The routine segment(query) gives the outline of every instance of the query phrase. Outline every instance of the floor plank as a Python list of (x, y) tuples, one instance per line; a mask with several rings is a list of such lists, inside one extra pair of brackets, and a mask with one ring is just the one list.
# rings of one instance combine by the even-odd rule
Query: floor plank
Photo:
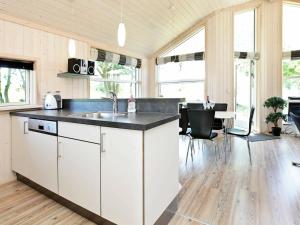
[(183, 187), (180, 193), (179, 207), (177, 213), (209, 225), (279, 225), (287, 224), (292, 225), (300, 224), (300, 169), (291, 165), (291, 161), (300, 161), (300, 139), (289, 136), (283, 136), (281, 139), (262, 142), (256, 142), (250, 143), (253, 163), (251, 166), (248, 155), (247, 146), (244, 140), (239, 138), (233, 138), (232, 152), (227, 152), (227, 162), (225, 163), (224, 152), (221, 158), (216, 160), (213, 150), (208, 148), (202, 150), (195, 142), (195, 155), (193, 163), (189, 157), (188, 165), (185, 165), (185, 157), (187, 145), (187, 140), (182, 140), (180, 150), (181, 161), (180, 172), (180, 180)]
[[(281, 139), (262, 142), (251, 143), (252, 165), (250, 164), (246, 144), (244, 140), (237, 138), (232, 139), (232, 152), (227, 152), (225, 164), (225, 155), (222, 151), (221, 157), (215, 156), (214, 152), (207, 143), (202, 147), (202, 143), (195, 143), (195, 155), (193, 163), (189, 157), (187, 165), (185, 162), (186, 151), (188, 140), (180, 138), (180, 181), (182, 188), (179, 194), (178, 210), (169, 225), (300, 225), (300, 168), (291, 166), (291, 161), (300, 161), (300, 139), (284, 135)], [(18, 181), (14, 181), (0, 186), (0, 225), (28, 225), (34, 224), (38, 225), (93, 224), (93, 223), (75, 213)], [(219, 144), (223, 143), (220, 138)]]

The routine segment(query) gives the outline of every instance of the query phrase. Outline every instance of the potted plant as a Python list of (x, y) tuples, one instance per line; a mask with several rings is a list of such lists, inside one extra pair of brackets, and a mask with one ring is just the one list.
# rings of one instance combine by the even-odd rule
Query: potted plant
[(281, 131), (281, 127), (279, 127), (279, 124), (278, 124), (280, 120), (286, 120), (286, 115), (283, 114), (282, 111), (287, 105), (287, 102), (283, 99), (280, 97), (270, 97), (272, 98), (268, 98), (264, 103), (264, 107), (273, 109), (271, 110), (273, 111), (269, 113), (266, 118), (266, 123), (273, 123), (274, 126), (272, 128), (272, 134), (275, 136), (280, 136)]

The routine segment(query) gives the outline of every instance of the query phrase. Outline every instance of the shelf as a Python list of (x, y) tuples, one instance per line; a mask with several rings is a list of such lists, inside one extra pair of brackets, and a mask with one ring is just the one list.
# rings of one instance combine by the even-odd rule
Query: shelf
[(125, 83), (140, 83), (140, 81), (121, 80), (118, 80), (104, 79), (99, 76), (95, 75), (91, 75), (79, 74), (64, 72), (66, 73), (61, 73), (57, 74), (57, 77), (63, 78), (67, 78), (84, 79), (88, 79), (92, 81), (103, 82), (108, 82)]
[(71, 78), (84, 79), (88, 79), (98, 77), (94, 75), (78, 74), (66, 72), (65, 73), (61, 73), (57, 74), (57, 77), (64, 78)]

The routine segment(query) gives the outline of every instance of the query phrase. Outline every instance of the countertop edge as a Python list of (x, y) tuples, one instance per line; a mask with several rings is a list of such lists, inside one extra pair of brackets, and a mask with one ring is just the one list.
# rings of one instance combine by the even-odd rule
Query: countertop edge
[(89, 125), (102, 126), (116, 128), (134, 130), (138, 130), (145, 131), (159, 126), (175, 120), (179, 119), (179, 115), (175, 114), (173, 115), (169, 115), (169, 117), (144, 125), (143, 124), (129, 123), (117, 122), (113, 121), (93, 120), (79, 118), (71, 117), (65, 117), (45, 115), (41, 115), (27, 114), (26, 111), (13, 111), (15, 112), (10, 112), (10, 115), (15, 116), (30, 117), (28, 118), (47, 120), (56, 121), (67, 122), (85, 124)]
[(20, 106), (16, 107), (18, 106), (10, 107), (6, 107), (0, 108), (0, 114), (6, 114), (15, 112), (28, 111), (37, 110), (41, 110), (42, 108), (42, 106), (36, 105), (31, 105), (33, 106), (29, 105), (31, 106), (18, 107)]

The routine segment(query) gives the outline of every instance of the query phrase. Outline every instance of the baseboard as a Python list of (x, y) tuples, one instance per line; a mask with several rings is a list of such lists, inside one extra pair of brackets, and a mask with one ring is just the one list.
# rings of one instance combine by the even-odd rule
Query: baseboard
[(15, 174), (17, 175), (17, 180), (18, 180), (36, 190), (42, 194), (52, 199), (62, 205), (93, 222), (100, 225), (117, 225), (113, 223), (86, 209), (64, 198), (49, 190), (45, 188), (25, 177), (19, 174)]
[(164, 211), (162, 214), (154, 224), (155, 225), (168, 225), (171, 220), (174, 216), (177, 210), (178, 204), (178, 196), (176, 196), (166, 209)]

